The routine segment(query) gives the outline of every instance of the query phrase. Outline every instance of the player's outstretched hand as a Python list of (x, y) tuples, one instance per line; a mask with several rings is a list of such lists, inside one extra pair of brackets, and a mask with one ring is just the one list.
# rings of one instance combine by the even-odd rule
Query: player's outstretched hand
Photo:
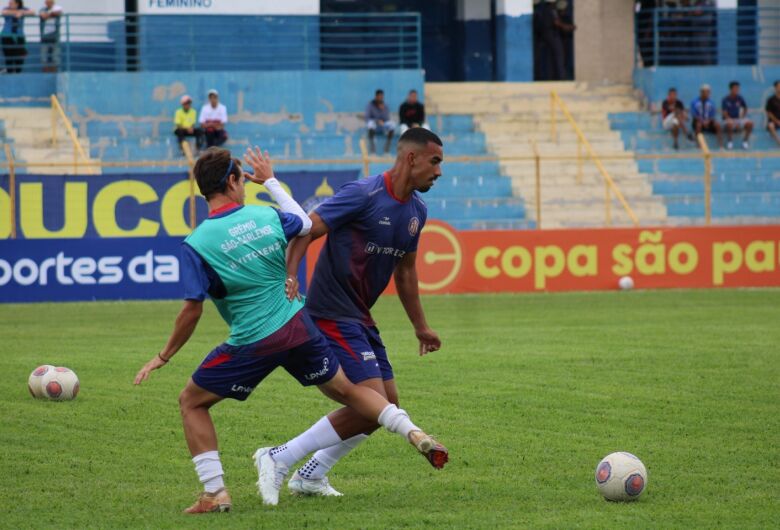
[(271, 160), (267, 151), (263, 152), (256, 146), (254, 150), (248, 147), (243, 160), (254, 170), (254, 176), (247, 173), (244, 174), (247, 179), (258, 184), (264, 184), (266, 180), (273, 178), (274, 174)]
[(157, 354), (152, 359), (145, 364), (137, 374), (134, 380), (134, 385), (138, 385), (147, 379), (152, 371), (160, 368), (166, 364)]
[(301, 296), (299, 292), (299, 281), (297, 277), (292, 275), (289, 275), (286, 280), (285, 285), (285, 292), (288, 300), (292, 301), (295, 299), (301, 300)]
[(420, 330), (415, 332), (420, 344), (420, 348), (419, 352), (420, 356), (426, 355), (428, 353), (438, 351), (441, 347), (441, 341), (437, 333), (427, 327), (426, 329)]

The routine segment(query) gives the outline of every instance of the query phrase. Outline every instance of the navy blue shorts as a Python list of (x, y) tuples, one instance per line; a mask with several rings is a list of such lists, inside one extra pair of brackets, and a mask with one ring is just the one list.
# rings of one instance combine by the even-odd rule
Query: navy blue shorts
[(285, 325), (270, 336), (257, 342), (247, 345), (236, 346), (224, 343), (213, 350), (204, 360), (192, 376), (193, 381), (200, 387), (221, 397), (236, 399), (241, 401), (245, 400), (258, 384), (275, 369), (281, 366), (304, 386), (319, 385), (327, 382), (335, 376), (339, 367), (339, 361), (332, 351), (328, 341), (319, 331), (305, 311), (301, 310)]
[(355, 322), (337, 321), (315, 318), (314, 322), (327, 338), (333, 351), (336, 355), (340, 364), (349, 380), (356, 384), (371, 378), (381, 378), (386, 381), (394, 378), (392, 367), (388, 359), (386, 350), (376, 327), (368, 326)]

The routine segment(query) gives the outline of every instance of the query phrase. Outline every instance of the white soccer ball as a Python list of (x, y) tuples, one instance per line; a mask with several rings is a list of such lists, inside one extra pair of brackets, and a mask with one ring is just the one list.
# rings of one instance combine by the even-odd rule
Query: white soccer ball
[(619, 280), (618, 284), (621, 290), (628, 290), (633, 289), (634, 285), (634, 280), (629, 276), (624, 276), (619, 279)]
[(41, 382), (43, 397), (53, 400), (62, 401), (75, 399), (79, 391), (79, 381), (77, 375), (70, 369), (63, 367), (56, 367), (44, 375)]
[(595, 473), (596, 484), (600, 492), (607, 500), (616, 501), (627, 501), (636, 500), (646, 488), (648, 478), (645, 466), (635, 455), (627, 452), (615, 452), (608, 455), (598, 463)]
[(28, 379), (28, 388), (31, 394), (35, 398), (44, 398), (45, 396), (43, 392), (42, 381), (44, 375), (56, 368), (52, 365), (40, 365), (30, 375)]

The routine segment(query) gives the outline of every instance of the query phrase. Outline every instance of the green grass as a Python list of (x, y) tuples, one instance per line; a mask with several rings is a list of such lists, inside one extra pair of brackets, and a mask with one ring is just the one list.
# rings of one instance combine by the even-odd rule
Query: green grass
[[(0, 305), (0, 418), (0, 462), (3, 471), (0, 527), (295, 528), (504, 528), (775, 528), (780, 515), (777, 488), (780, 478), (780, 290), (703, 290), (580, 294), (430, 297), (424, 301), (431, 322), (444, 338), (443, 351), (418, 359), (413, 335), (396, 298), (384, 298), (374, 311), (395, 366), (403, 406), (421, 426), (438, 435), (451, 451), (451, 464), (438, 473), (396, 436), (381, 431), (331, 472), (332, 483), (347, 496), (340, 499), (283, 498), (274, 510), (262, 506), (254, 487), (256, 479), (250, 456), (256, 447), (279, 443), (300, 432), (334, 407), (314, 389), (303, 389), (282, 371), (274, 372), (245, 404), (227, 401), (214, 410), (227, 482), (234, 500), (234, 513), (196, 518), (179, 514), (200, 488), (182, 438), (176, 397), (196, 364), (225, 334), (226, 329), (210, 305), (193, 339), (176, 358), (139, 389), (130, 385), (136, 370), (162, 346), (179, 305), (175, 302)], [(602, 456), (617, 449), (636, 453), (648, 467), (649, 487), (638, 503), (603, 502), (594, 487), (593, 470)], [(33, 400), (25, 389), (28, 372), (40, 363), (63, 364), (77, 371), (83, 385), (77, 401), (60, 403)]]

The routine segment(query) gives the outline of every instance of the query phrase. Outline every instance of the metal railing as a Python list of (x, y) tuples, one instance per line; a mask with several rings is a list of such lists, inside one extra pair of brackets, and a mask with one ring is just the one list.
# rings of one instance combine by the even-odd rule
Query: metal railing
[(50, 97), (51, 103), (51, 136), (52, 146), (56, 147), (58, 143), (57, 127), (58, 123), (62, 122), (73, 147), (74, 155), (73, 167), (74, 173), (78, 172), (80, 157), (89, 172), (93, 173), (94, 169), (90, 164), (89, 158), (83, 148), (73, 127), (56, 95), (52, 94)]
[[(604, 206), (605, 210), (605, 225), (609, 227), (612, 223), (611, 205), (613, 192), (635, 226), (639, 226), (639, 221), (636, 215), (626, 200), (623, 194), (607, 170), (587, 139), (566, 105), (558, 95), (556, 91), (551, 91), (550, 95), (551, 115), (551, 141), (556, 142), (556, 110), (560, 110), (573, 128), (577, 137), (577, 164), (578, 168), (577, 183), (582, 185), (583, 157), (582, 149), (586, 151), (588, 159), (592, 161), (601, 174), (604, 182), (605, 188)], [(537, 201), (541, 200), (537, 193)], [(537, 180), (539, 177), (537, 172)]]
[[(681, 153), (601, 153), (598, 158), (603, 161), (671, 160), (700, 159), (703, 163), (702, 180), (704, 184), (703, 198), (705, 210), (705, 223), (708, 227), (712, 222), (712, 186), (713, 160), (749, 158), (759, 159), (780, 158), (780, 152), (713, 152), (706, 148), (706, 143), (700, 135), (699, 141), (702, 148), (701, 152)], [(545, 163), (556, 161), (569, 161), (574, 162), (583, 157), (576, 154), (564, 154), (542, 155), (535, 148), (533, 155), (503, 157), (499, 158), (493, 155), (477, 156), (448, 156), (445, 163), (462, 162), (468, 163), (489, 162), (506, 162), (525, 161), (533, 163), (535, 170), (535, 199), (536, 229), (542, 229), (543, 204), (541, 200), (541, 170)], [(17, 172), (21, 169), (29, 170), (59, 168), (67, 168), (71, 165), (66, 162), (25, 162), (16, 160), (8, 143), (3, 148), (6, 160), (0, 162), (0, 175), (8, 170), (9, 182), (8, 196), (10, 200), (8, 212), (0, 212), (0, 215), (8, 215), (10, 223), (10, 238), (17, 238), (17, 225), (18, 193)], [(190, 183), (188, 225), (194, 228), (196, 221), (195, 209), (196, 197), (195, 183), (192, 171), (195, 162), (188, 144), (182, 146), (186, 157), (176, 160), (158, 160), (114, 162), (95, 160), (90, 160), (89, 168), (127, 168), (146, 169), (154, 167), (167, 168), (178, 168), (187, 170)], [(392, 164), (392, 159), (369, 154), (361, 149), (362, 153), (361, 158), (321, 159), (274, 159), (274, 165), (278, 167), (289, 165), (339, 165), (356, 167), (363, 166), (364, 176), (368, 175), (370, 164), (381, 163)]]
[(209, 15), (66, 14), (60, 18), (59, 42), (52, 46), (41, 42), (38, 17), (25, 17), (26, 49), (27, 53), (22, 72), (61, 71), (177, 71), (379, 69), (420, 69), (422, 64), (421, 41), (421, 22), (419, 13), (390, 13), (298, 15), (293, 16)]
[(742, 6), (735, 9), (720, 9), (713, 7), (666, 7), (643, 9), (636, 13), (635, 24), (635, 61), (637, 66), (695, 65), (740, 64), (780, 64), (780, 7), (753, 7)]

